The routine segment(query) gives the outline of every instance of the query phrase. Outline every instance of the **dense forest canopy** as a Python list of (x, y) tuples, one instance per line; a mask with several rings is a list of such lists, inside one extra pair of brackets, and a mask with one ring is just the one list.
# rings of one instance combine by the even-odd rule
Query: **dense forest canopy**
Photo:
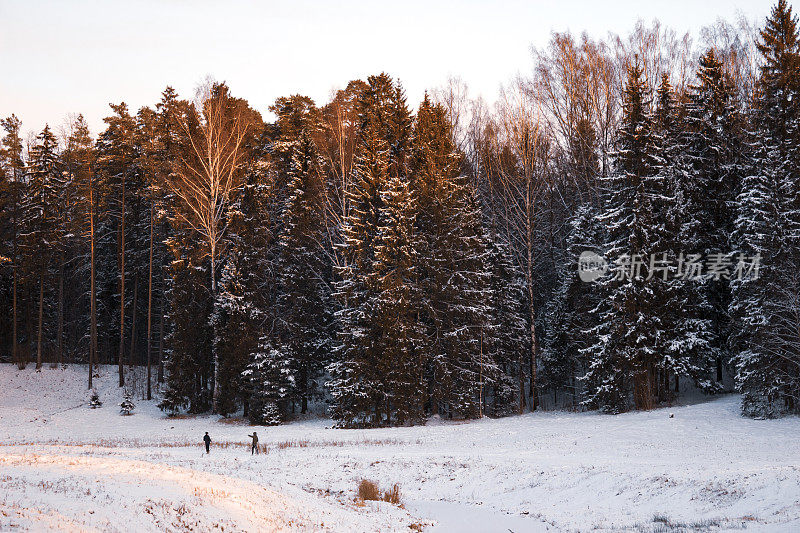
[[(630, 36), (598, 40), (560, 32), (533, 54), (533, 69), (505, 86), (494, 106), (472, 98), (458, 78), (409, 104), (400, 81), (385, 73), (350, 82), (322, 105), (301, 94), (280, 97), (270, 109), (271, 123), (224, 83), (212, 82), (186, 100), (168, 86), (155, 106), (134, 110), (112, 103), (103, 131), (93, 138), (82, 115), (28, 137), (15, 114), (0, 122), (0, 355), (20, 367), (86, 363), (90, 389), (95, 364), (116, 364), (120, 385), (149, 399), (156, 393), (165, 412), (243, 412), (255, 423), (277, 424), (323, 405), (341, 426), (408, 425), (432, 415), (455, 417), (499, 416), (543, 408), (592, 408), (614, 413), (669, 403), (687, 386), (712, 394), (738, 387), (745, 415), (773, 416), (800, 411), (800, 48), (796, 14), (781, 0), (759, 28), (721, 21), (703, 30), (699, 42), (658, 24), (638, 24)], [(589, 250), (616, 266), (593, 283), (580, 280), (577, 257)], [(703, 259), (707, 270), (688, 276), (685, 265)], [(622, 257), (642, 275), (619, 275)]]

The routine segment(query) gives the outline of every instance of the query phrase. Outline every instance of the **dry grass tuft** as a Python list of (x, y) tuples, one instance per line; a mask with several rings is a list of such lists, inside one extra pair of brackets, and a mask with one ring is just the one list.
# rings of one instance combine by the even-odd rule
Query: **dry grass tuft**
[(400, 505), (400, 489), (399, 484), (395, 483), (390, 490), (384, 492), (383, 499), (385, 501), (396, 505)]
[(358, 501), (383, 501), (397, 505), (400, 504), (400, 488), (399, 484), (395, 483), (390, 490), (381, 493), (378, 485), (373, 481), (362, 479), (359, 484), (358, 489)]
[(358, 497), (363, 501), (371, 500), (376, 501), (380, 500), (380, 491), (377, 484), (371, 481), (364, 479), (362, 479), (359, 484), (358, 489)]

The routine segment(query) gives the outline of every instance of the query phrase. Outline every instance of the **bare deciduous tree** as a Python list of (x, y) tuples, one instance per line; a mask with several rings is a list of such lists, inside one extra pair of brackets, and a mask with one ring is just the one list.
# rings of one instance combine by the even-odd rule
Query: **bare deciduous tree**
[[(524, 89), (519, 81), (511, 87), (503, 91), (497, 110), (497, 121), (494, 138), (489, 141), (497, 144), (491, 151), (494, 155), (491, 172), (498, 177), (497, 191), (502, 204), (504, 231), (510, 243), (520, 269), (524, 274), (526, 285), (530, 326), (529, 382), (530, 408), (534, 411), (538, 405), (536, 374), (537, 366), (538, 343), (535, 326), (536, 320), (534, 267), (536, 259), (534, 241), (537, 199), (548, 186), (548, 163), (550, 151), (549, 142), (544, 132), (544, 123), (538, 99), (531, 98), (530, 91)], [(520, 362), (520, 412), (524, 411), (524, 373)]]
[[(240, 170), (246, 158), (245, 140), (251, 121), (247, 108), (228, 95), (226, 85), (216, 85), (203, 103), (202, 116), (197, 124), (190, 124), (186, 119), (181, 122), (190, 150), (176, 166), (174, 179), (168, 183), (183, 207), (176, 215), (200, 235), (207, 245), (210, 264), (212, 298), (217, 296), (217, 268), (223, 249), (226, 226), (226, 212), (233, 195), (241, 186)], [(216, 349), (212, 348), (214, 362), (213, 409), (216, 413), (219, 393), (219, 359)]]

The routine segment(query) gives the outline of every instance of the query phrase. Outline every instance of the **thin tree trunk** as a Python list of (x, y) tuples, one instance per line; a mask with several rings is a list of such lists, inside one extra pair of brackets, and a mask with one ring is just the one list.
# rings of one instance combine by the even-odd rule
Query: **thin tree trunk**
[(124, 371), (123, 367), (124, 349), (125, 300), (125, 177), (123, 174), (122, 179), (121, 212), (120, 249), (120, 320), (118, 361), (119, 387), (124, 387)]
[(93, 182), (92, 175), (90, 175), (89, 182), (89, 193), (90, 207), (89, 211), (90, 227), (90, 301), (91, 323), (90, 329), (89, 370), (88, 388), (92, 389), (93, 362), (97, 357), (97, 330), (95, 284), (95, 235), (93, 193)]
[(147, 400), (152, 400), (151, 387), (151, 330), (152, 308), (152, 278), (153, 256), (153, 206), (151, 201), (150, 212), (150, 226), (149, 249), (148, 282), (148, 296), (147, 319), (147, 336), (146, 347), (147, 353), (146, 357), (147, 369), (147, 375), (146, 394)]
[[(17, 304), (18, 278), (17, 267), (15, 263), (13, 274), (13, 325), (12, 354), (12, 361), (19, 366), (18, 333), (18, 313)], [(15, 262), (16, 260), (16, 254), (15, 256)]]
[(129, 367), (133, 369), (136, 343), (136, 320), (138, 301), (138, 273), (134, 277), (134, 294), (133, 305), (130, 348), (129, 359)]
[(44, 272), (45, 268), (43, 265), (40, 272), (40, 288), (39, 295), (38, 318), (37, 347), (37, 356), (36, 369), (39, 370), (42, 366), (42, 348), (43, 310), (44, 288)]
[[(530, 407), (531, 411), (535, 411), (538, 406), (538, 398), (536, 392), (536, 380), (537, 352), (538, 348), (535, 327), (536, 314), (533, 299), (534, 294), (533, 291), (532, 268), (530, 262), (531, 250), (529, 249), (528, 254), (529, 258), (528, 269), (528, 275), (529, 279), (528, 284), (529, 313), (530, 327), (530, 339), (531, 345), (529, 363), (529, 385)], [(524, 404), (520, 406), (524, 410)]]
[(538, 406), (538, 400), (536, 388), (537, 366), (537, 354), (538, 348), (536, 334), (536, 312), (533, 299), (534, 295), (533, 277), (533, 202), (532, 177), (528, 175), (527, 179), (526, 196), (526, 224), (527, 280), (530, 328), (530, 343), (531, 341), (530, 354), (529, 382), (530, 407), (531, 411), (535, 411)]
[(63, 363), (63, 349), (64, 345), (63, 341), (64, 329), (64, 253), (62, 249), (60, 256), (59, 288), (58, 311), (58, 326), (57, 330), (58, 340), (57, 347), (58, 351), (57, 360), (53, 362), (53, 367)]
[(525, 378), (524, 363), (523, 359), (524, 357), (523, 352), (521, 349), (519, 352), (518, 370), (519, 378), (519, 395), (518, 414), (523, 414), (525, 407)]
[(34, 331), (32, 323), (32, 317), (31, 302), (33, 302), (33, 296), (31, 293), (31, 288), (28, 286), (25, 291), (23, 302), (25, 302), (25, 326), (26, 344), (22, 354), (21, 363), (19, 366), (20, 370), (26, 367), (33, 350), (32, 347), (32, 342)]
[[(212, 412), (217, 413), (219, 394), (220, 390), (219, 383), (219, 359), (215, 344), (212, 340), (213, 375)], [(212, 313), (216, 300), (217, 287), (216, 284), (216, 247), (213, 241), (210, 246), (211, 250), (211, 268), (212, 306)], [(214, 337), (216, 339), (216, 331), (213, 331)]]
[(18, 340), (18, 262), (18, 239), (19, 207), (19, 181), (16, 169), (13, 172), (14, 181), (13, 198), (14, 198), (13, 213), (13, 240), (12, 244), (13, 258), (13, 314), (13, 320), (12, 359), (14, 363), (20, 366), (21, 355), (19, 351)]
[(162, 291), (161, 305), (161, 309), (159, 327), (159, 358), (158, 375), (157, 380), (159, 384), (163, 384), (164, 382), (163, 348), (164, 332), (165, 307), (165, 303), (164, 296)]

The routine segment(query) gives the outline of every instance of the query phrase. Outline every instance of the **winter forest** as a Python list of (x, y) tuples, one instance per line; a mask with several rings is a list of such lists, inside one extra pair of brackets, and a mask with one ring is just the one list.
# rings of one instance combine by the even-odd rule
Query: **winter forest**
[[(277, 425), (310, 413), (331, 416), (340, 428), (417, 425), (434, 415), (449, 419), (498, 417), (538, 410), (594, 410), (615, 414), (669, 405), (687, 388), (711, 395), (738, 390), (745, 417), (771, 418), (800, 413), (800, 40), (797, 14), (782, 0), (760, 24), (721, 20), (694, 37), (659, 24), (640, 22), (630, 34), (600, 38), (554, 32), (547, 47), (532, 50), (532, 65), (504, 86), (495, 103), (473, 97), (458, 78), (409, 103), (400, 80), (385, 72), (351, 81), (324, 103), (296, 93), (278, 98), (268, 110), (255, 110), (235, 87), (209, 77), (193, 95), (180, 95), (168, 85), (157, 103), (137, 110), (111, 103), (103, 131), (92, 132), (81, 114), (29, 135), (15, 114), (1, 119), (0, 158), (0, 357), (21, 369), (83, 364), (90, 389), (96, 365), (115, 365), (119, 385), (138, 398), (155, 399), (165, 413), (241, 414), (256, 424)], [(622, 256), (642, 275), (628, 277), (613, 269), (590, 283), (580, 279), (578, 257), (589, 250), (613, 264)], [(685, 276), (688, 257), (707, 259), (696, 277)], [(740, 256), (749, 258), (747, 277), (738, 272)]]

